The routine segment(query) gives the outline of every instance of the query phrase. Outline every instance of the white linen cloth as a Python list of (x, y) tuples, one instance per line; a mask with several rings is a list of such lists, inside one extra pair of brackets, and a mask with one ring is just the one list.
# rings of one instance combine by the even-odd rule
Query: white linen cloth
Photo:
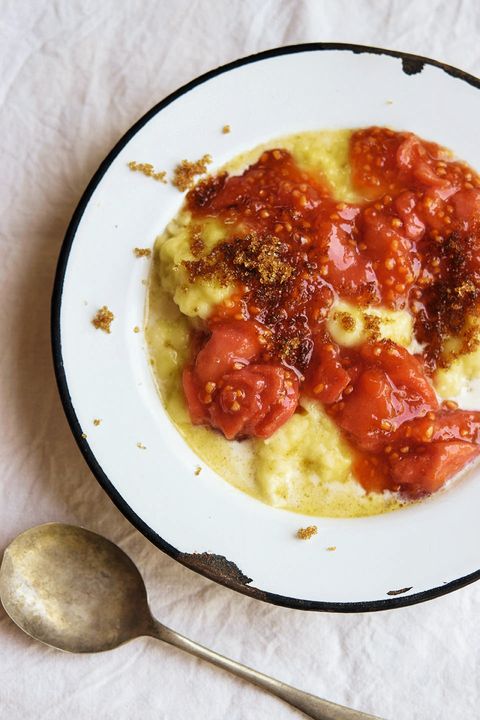
[[(478, 583), (440, 599), (417, 606), (375, 614), (343, 615), (306, 613), (267, 605), (229, 591), (187, 570), (156, 549), (127, 522), (93, 478), (73, 441), (57, 394), (50, 355), (49, 304), (55, 264), (66, 226), (83, 190), (102, 158), (136, 119), (164, 96), (200, 73), (241, 56), (280, 45), (317, 41), (338, 41), (376, 45), (424, 54), (480, 75), (480, 9), (476, 0), (389, 0), (210, 0), (0, 0), (0, 192), (1, 296), (0, 343), (1, 390), (0, 475), (0, 551), (19, 531), (51, 519), (81, 524), (108, 536), (132, 556), (147, 580), (153, 610), (162, 621), (203, 644), (315, 694), (394, 720), (460, 720), (477, 717), (480, 694), (480, 587)], [(34, 642), (20, 632), (0, 610), (0, 717), (6, 720), (91, 720), (180, 720), (193, 717), (203, 720), (260, 720), (300, 718), (300, 714), (266, 694), (176, 650), (144, 638), (105, 655), (68, 656)]]

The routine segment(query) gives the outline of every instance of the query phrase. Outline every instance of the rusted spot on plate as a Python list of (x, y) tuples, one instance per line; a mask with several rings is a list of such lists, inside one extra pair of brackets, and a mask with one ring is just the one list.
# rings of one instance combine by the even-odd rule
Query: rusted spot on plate
[(247, 585), (252, 582), (252, 579), (246, 576), (238, 567), (235, 563), (220, 555), (205, 552), (203, 553), (181, 553), (178, 558), (183, 563), (192, 569), (197, 570), (201, 572), (215, 580), (225, 581), (229, 584)]
[(233, 589), (260, 600), (266, 600), (266, 596), (265, 592), (249, 585), (253, 580), (245, 575), (234, 562), (229, 560), (224, 556), (212, 553), (204, 552), (202, 553), (180, 553), (176, 558), (183, 564), (193, 570), (202, 574), (210, 579), (225, 585)]
[(420, 73), (423, 69), (425, 64), (422, 59), (413, 57), (407, 58), (402, 58), (402, 68), (404, 73), (408, 75), (414, 75)]
[(405, 588), (404, 588), (396, 590), (391, 590), (386, 593), (387, 595), (392, 596), (400, 595), (405, 593), (412, 589), (412, 587), (407, 587)]

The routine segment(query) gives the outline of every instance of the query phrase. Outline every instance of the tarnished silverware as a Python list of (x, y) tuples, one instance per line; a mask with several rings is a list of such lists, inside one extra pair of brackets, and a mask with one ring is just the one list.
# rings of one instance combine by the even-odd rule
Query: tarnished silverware
[(340, 706), (299, 690), (216, 653), (180, 635), (154, 619), (148, 606), (146, 589), (142, 577), (133, 562), (120, 548), (101, 536), (79, 527), (57, 523), (49, 523), (32, 528), (19, 535), (6, 549), (0, 570), (0, 599), (7, 613), (18, 626), (33, 638), (60, 650), (76, 653), (91, 653), (109, 650), (140, 636), (151, 636), (182, 649), (266, 690), (316, 720), (380, 720), (373, 716)]

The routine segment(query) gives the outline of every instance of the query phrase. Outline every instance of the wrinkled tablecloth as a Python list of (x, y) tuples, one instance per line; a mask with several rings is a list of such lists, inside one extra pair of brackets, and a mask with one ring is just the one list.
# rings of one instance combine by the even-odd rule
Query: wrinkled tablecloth
[[(480, 688), (480, 587), (478, 583), (440, 599), (409, 608), (374, 614), (341, 615), (308, 613), (274, 607), (233, 593), (187, 570), (156, 549), (127, 522), (92, 477), (71, 436), (55, 387), (50, 351), (49, 302), (56, 260), (68, 221), (89, 178), (116, 140), (154, 103), (198, 74), (241, 56), (280, 45), (316, 41), (338, 41), (379, 45), (427, 55), (480, 75), (480, 6), (476, 0), (316, 0), (0, 0), (0, 173), (1, 315), (0, 550), (20, 531), (43, 521), (60, 520), (84, 525), (111, 538), (130, 554), (147, 579), (153, 611), (167, 624), (207, 646), (318, 695), (394, 720), (460, 720), (477, 717)], [(36, 643), (22, 634), (0, 610), (0, 718), (7, 720), (80, 719), (177, 720), (192, 718), (215, 720), (261, 720), (299, 718), (300, 714), (270, 696), (172, 648), (144, 638), (102, 656), (68, 656)]]

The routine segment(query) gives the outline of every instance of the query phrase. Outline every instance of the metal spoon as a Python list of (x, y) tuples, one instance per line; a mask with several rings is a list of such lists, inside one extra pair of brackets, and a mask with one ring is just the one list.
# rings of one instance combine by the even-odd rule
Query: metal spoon
[(220, 667), (268, 691), (316, 720), (380, 720), (370, 715), (346, 708), (301, 691), (218, 654), (188, 639), (164, 626), (153, 618), (148, 606), (146, 590), (142, 577), (134, 564), (122, 550), (102, 536), (76, 526), (57, 523), (49, 523), (32, 528), (19, 535), (6, 549), (0, 570), (0, 599), (7, 613), (20, 628), (32, 637), (55, 648), (69, 652), (87, 653), (110, 650), (139, 636), (150, 636), (166, 642)]

